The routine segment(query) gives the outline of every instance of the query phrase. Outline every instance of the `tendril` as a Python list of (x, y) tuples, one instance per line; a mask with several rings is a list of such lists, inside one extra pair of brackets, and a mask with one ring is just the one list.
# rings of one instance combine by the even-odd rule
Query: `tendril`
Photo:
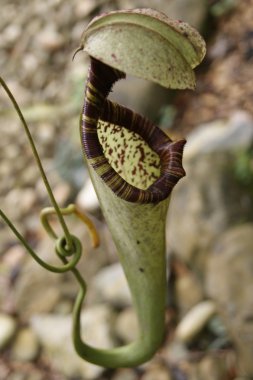
[[(81, 243), (79, 239), (73, 235), (70, 235), (72, 244), (72, 248), (70, 251), (66, 239), (64, 236), (59, 238), (55, 235), (56, 237), (55, 246), (55, 250), (58, 257), (63, 261), (64, 265), (62, 266), (54, 266), (47, 263), (39, 257), (19, 232), (14, 225), (0, 208), (0, 215), (5, 222), (16, 236), (18, 239), (35, 261), (45, 269), (51, 272), (58, 273), (63, 273), (72, 270), (77, 264), (80, 259), (82, 252), (82, 247)], [(84, 222), (88, 228), (89, 231), (92, 238), (92, 243), (93, 247), (98, 247), (99, 238), (95, 228), (91, 220), (86, 216), (81, 214)], [(68, 214), (72, 213), (73, 205), (69, 205), (66, 209), (62, 209), (64, 213), (67, 209)], [(46, 220), (48, 209), (42, 210), (43, 218)], [(52, 238), (52, 232), (54, 233), (47, 220), (48, 225), (46, 225), (49, 230)], [(53, 214), (54, 209), (49, 209), (50, 213)], [(66, 258), (71, 256), (71, 260), (69, 262)]]
[[(81, 244), (78, 239), (71, 235), (70, 234), (71, 238), (73, 247), (71, 253), (73, 256), (72, 260), (65, 265), (61, 267), (51, 265), (47, 263), (39, 257), (19, 232), (14, 225), (1, 209), (0, 211), (0, 215), (5, 222), (9, 227), (18, 239), (35, 261), (45, 269), (51, 272), (58, 273), (63, 273), (75, 267), (81, 256), (82, 251), (81, 248)], [(56, 246), (66, 246), (66, 241), (64, 238), (60, 238), (61, 242), (57, 242)], [(60, 255), (59, 251), (56, 247), (56, 252)]]
[[(97, 233), (96, 229), (93, 223), (85, 214), (81, 213), (79, 209), (74, 204), (70, 204), (65, 208), (61, 208), (60, 210), (62, 214), (62, 215), (66, 215), (75, 214), (88, 228), (92, 242), (93, 248), (94, 248), (98, 247), (100, 243), (98, 234)], [(54, 230), (52, 228), (49, 223), (49, 217), (56, 214), (55, 210), (51, 207), (47, 207), (42, 210), (40, 215), (40, 219), (42, 224), (48, 235), (54, 239), (58, 239), (58, 237)]]

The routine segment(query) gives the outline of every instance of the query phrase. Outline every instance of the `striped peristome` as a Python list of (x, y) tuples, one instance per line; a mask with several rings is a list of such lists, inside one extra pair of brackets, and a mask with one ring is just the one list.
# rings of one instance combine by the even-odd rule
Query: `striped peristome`
[(91, 57), (91, 62), (87, 82), (81, 124), (81, 139), (84, 154), (88, 162), (102, 179), (118, 197), (130, 202), (145, 203), (157, 203), (168, 197), (175, 185), (185, 174), (182, 164), (182, 156), (185, 140), (174, 142), (158, 127), (153, 124), (146, 118), (121, 105), (114, 103), (107, 99), (114, 83), (120, 79), (125, 78), (125, 74)]

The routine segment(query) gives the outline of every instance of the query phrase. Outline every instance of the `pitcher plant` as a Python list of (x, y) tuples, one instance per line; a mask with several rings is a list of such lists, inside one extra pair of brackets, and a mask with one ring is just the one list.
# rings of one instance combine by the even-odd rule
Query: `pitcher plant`
[[(56, 252), (64, 264), (61, 268), (42, 262), (1, 209), (0, 214), (28, 251), (42, 266), (51, 271), (58, 272), (72, 271), (80, 286), (73, 310), (73, 341), (76, 351), (80, 357), (92, 363), (109, 368), (136, 366), (150, 359), (161, 346), (165, 333), (166, 285), (166, 263), (165, 226), (171, 191), (177, 183), (185, 174), (182, 164), (182, 157), (185, 140), (173, 141), (157, 126), (144, 117), (127, 108), (112, 102), (107, 98), (115, 82), (124, 78), (128, 74), (155, 82), (167, 88), (178, 89), (195, 89), (195, 76), (193, 70), (202, 60), (205, 54), (205, 43), (197, 31), (186, 23), (178, 20), (172, 20), (163, 14), (151, 9), (135, 9), (107, 13), (94, 18), (83, 33), (80, 45), (75, 54), (83, 50), (90, 55), (90, 65), (86, 86), (84, 104), (80, 120), (80, 134), (84, 158), (105, 218), (111, 232), (131, 293), (139, 324), (139, 335), (135, 342), (111, 349), (100, 349), (86, 344), (81, 337), (81, 328), (80, 315), (86, 291), (86, 284), (76, 266), (81, 254), (82, 246), (78, 238), (70, 234), (63, 215), (74, 213), (88, 226), (94, 246), (98, 245), (99, 240), (93, 223), (72, 204), (62, 210), (57, 204), (45, 174), (35, 146), (24, 118), (12, 94), (1, 78), (1, 83), (12, 101), (25, 129), (50, 197), (53, 207), (44, 209), (41, 215), (42, 224), (52, 238), (56, 239)], [(58, 237), (50, 226), (48, 215), (57, 214), (63, 230), (63, 237)]]

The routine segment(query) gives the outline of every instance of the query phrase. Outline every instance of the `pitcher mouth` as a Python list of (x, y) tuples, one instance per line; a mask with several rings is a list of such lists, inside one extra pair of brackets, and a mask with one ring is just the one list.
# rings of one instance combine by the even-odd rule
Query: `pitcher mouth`
[(181, 140), (174, 142), (158, 127), (153, 124), (147, 119), (129, 109), (110, 101), (106, 99), (114, 83), (119, 79), (124, 78), (125, 74), (91, 58), (91, 64), (86, 88), (85, 101), (82, 117), (81, 136), (84, 154), (88, 162), (100, 177), (117, 196), (129, 202), (142, 203), (157, 203), (167, 198), (175, 185), (185, 174), (182, 164), (182, 157), (185, 140)]

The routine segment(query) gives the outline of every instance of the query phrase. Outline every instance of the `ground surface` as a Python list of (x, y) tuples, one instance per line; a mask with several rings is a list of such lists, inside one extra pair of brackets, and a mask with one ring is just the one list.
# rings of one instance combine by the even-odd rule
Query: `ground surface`
[[(51, 167), (62, 166), (59, 158), (52, 164), (51, 160), (59, 145), (58, 134), (64, 127), (63, 140), (64, 145), (68, 140), (68, 133), (75, 135), (72, 140), (77, 141), (78, 132), (73, 134), (71, 127), (77, 123), (79, 105), (67, 103), (68, 94), (75, 91), (82, 92), (82, 87), (75, 82), (82, 76), (80, 65), (75, 69), (70, 69), (70, 60), (63, 56), (61, 48), (69, 52), (74, 50), (83, 26), (82, 18), (88, 19), (100, 10), (95, 2), (90, 1), (86, 8), (75, 1), (74, 12), (68, 12), (69, 2), (64, 2), (65, 11), (60, 14), (56, 12), (59, 2), (33, 2), (32, 6), (21, 12), (22, 4), (15, 5), (7, 1), (2, 6), (3, 12), (0, 22), (0, 29), (4, 32), (1, 37), (0, 46), (2, 51), (0, 64), (3, 71), (32, 124), (34, 134), (41, 142), (39, 147), (50, 175)], [(246, 110), (253, 114), (252, 70), (253, 56), (253, 0), (239, 1), (237, 7), (220, 17), (210, 20), (210, 28), (207, 32), (208, 38), (208, 53), (204, 64), (198, 74), (198, 85), (195, 93), (189, 92), (175, 97), (174, 105), (178, 111), (173, 125), (181, 135), (185, 135), (197, 125), (218, 118), (226, 118), (236, 109)], [(45, 192), (41, 188), (41, 182), (33, 167), (24, 171), (31, 161), (31, 155), (23, 135), (13, 118), (13, 114), (5, 118), (9, 111), (6, 98), (1, 93), (0, 100), (5, 106), (1, 114), (1, 120), (5, 120), (1, 133), (0, 150), (1, 169), (0, 200), (11, 217), (15, 219), (22, 232), (36, 246), (42, 238), (38, 223), (34, 223), (34, 216), (43, 205), (47, 204)], [(66, 378), (55, 371), (42, 357), (37, 361), (27, 364), (16, 363), (10, 359), (8, 349), (0, 359), (0, 379), (27, 379), (52, 380), (65, 380)], [(69, 186), (60, 186), (61, 179), (53, 177), (53, 186), (60, 200), (74, 199), (76, 193), (69, 190)], [(0, 224), (1, 254), (16, 243), (14, 237)], [(183, 379), (181, 372), (175, 368), (173, 375), (175, 380)], [(62, 40), (61, 33), (66, 35), (71, 28), (72, 32), (67, 43)], [(18, 311), (5, 304), (5, 311), (18, 315)], [(111, 379), (114, 374), (110, 370), (104, 374), (103, 379)], [(44, 121), (50, 115), (50, 122), (55, 127), (53, 133), (50, 125)], [(68, 70), (72, 70), (71, 75), (72, 80), (66, 80)], [(36, 116), (30, 109), (31, 105), (37, 107)], [(55, 31), (53, 25), (59, 23), (59, 30)], [(40, 47), (46, 48), (46, 53), (40, 52)], [(234, 374), (232, 372), (226, 379), (232, 379)], [(71, 150), (70, 156), (75, 161), (75, 156)], [(34, 48), (37, 53), (35, 58), (33, 54)], [(23, 377), (18, 377), (17, 373), (22, 373)], [(34, 186), (36, 190), (38, 195), (34, 195)], [(46, 107), (40, 105), (46, 101)], [(110, 5), (105, 3), (105, 8)], [(49, 108), (53, 105), (54, 109)]]

